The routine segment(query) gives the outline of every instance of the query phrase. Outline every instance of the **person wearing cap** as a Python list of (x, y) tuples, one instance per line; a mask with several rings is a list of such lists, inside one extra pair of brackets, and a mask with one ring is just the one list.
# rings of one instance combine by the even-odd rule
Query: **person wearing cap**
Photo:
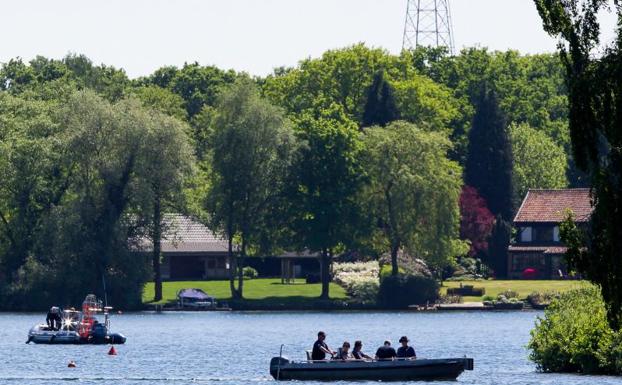
[(312, 351), (312, 360), (317, 361), (326, 359), (326, 354), (333, 356), (336, 354), (329, 348), (325, 342), (324, 342), (326, 338), (326, 334), (321, 330), (318, 334), (318, 340), (314, 343)]
[(412, 359), (416, 359), (416, 353), (413, 347), (409, 346), (408, 345), (409, 340), (406, 336), (402, 336), (399, 340), (402, 346), (399, 347), (397, 351), (397, 357), (399, 358)]
[(354, 342), (354, 347), (352, 351), (352, 355), (354, 359), (361, 360), (365, 359), (370, 360), (373, 358), (369, 356), (362, 352), (362, 341), (358, 340)]
[(376, 355), (376, 359), (379, 360), (391, 360), (395, 358), (396, 357), (396, 353), (395, 349), (391, 346), (391, 342), (387, 340), (386, 340), (383, 345), (377, 349)]

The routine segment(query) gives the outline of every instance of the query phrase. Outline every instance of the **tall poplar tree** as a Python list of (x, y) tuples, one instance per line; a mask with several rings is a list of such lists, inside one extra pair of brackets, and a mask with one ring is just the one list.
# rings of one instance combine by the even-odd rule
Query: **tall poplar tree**
[(513, 161), (512, 150), (507, 121), (499, 106), (499, 102), (496, 92), (490, 89), (487, 84), (483, 84), (469, 136), (469, 142), (465, 173), (465, 180), (466, 184), (476, 188), (487, 203), (488, 207), (497, 218), (497, 222), (502, 221), (507, 223), (498, 223), (493, 229), (491, 237), (488, 262), (494, 269), (498, 276), (504, 276), (507, 270), (507, 255), (506, 251), (509, 240), (509, 234), (507, 230), (514, 212), (513, 203), (513, 184), (512, 179)]
[(399, 119), (399, 112), (396, 102), (394, 89), (390, 83), (386, 80), (384, 71), (380, 70), (375, 75), (372, 83), (367, 92), (367, 98), (363, 114), (363, 127), (369, 127), (375, 125), (384, 126), (391, 122)]

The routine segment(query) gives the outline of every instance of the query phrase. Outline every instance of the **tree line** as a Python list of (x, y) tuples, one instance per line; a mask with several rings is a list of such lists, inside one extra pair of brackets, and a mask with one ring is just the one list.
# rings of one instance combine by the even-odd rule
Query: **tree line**
[[(285, 250), (309, 251), (320, 255), (324, 298), (328, 296), (331, 260), (346, 251), (370, 256), (391, 255), (393, 274), (398, 274), (397, 252), (426, 260), (440, 278), (459, 256), (473, 255), (503, 277), (512, 214), (528, 188), (553, 188), (584, 185), (587, 181), (571, 155), (564, 65), (556, 55), (523, 56), (514, 51), (490, 52), (485, 49), (468, 49), (453, 57), (439, 49), (420, 49), (395, 55), (360, 44), (324, 53), (320, 58), (303, 60), (294, 68), (279, 68), (264, 79), (195, 63), (161, 68), (145, 78), (129, 79), (121, 69), (93, 63), (82, 55), (70, 55), (60, 60), (38, 57), (27, 63), (15, 58), (0, 67), (0, 229), (0, 305), (4, 308), (43, 307), (52, 302), (76, 303), (85, 291), (102, 293), (104, 283), (117, 306), (138, 306), (144, 281), (156, 279), (155, 299), (161, 298), (160, 249), (165, 213), (180, 212), (194, 217), (229, 239), (232, 297), (243, 298), (242, 270), (245, 257), (274, 255)], [(146, 238), (153, 245), (151, 255), (136, 253)]]

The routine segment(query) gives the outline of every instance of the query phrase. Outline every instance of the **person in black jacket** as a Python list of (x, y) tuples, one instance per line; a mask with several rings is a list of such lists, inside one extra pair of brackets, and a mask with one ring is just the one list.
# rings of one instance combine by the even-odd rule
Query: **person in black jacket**
[(391, 342), (387, 340), (387, 341), (384, 342), (383, 346), (379, 347), (377, 350), (376, 355), (376, 359), (379, 360), (390, 360), (395, 358), (396, 357), (396, 353), (395, 349), (391, 346)]
[(314, 343), (312, 351), (312, 360), (323, 360), (326, 358), (326, 354), (333, 356), (336, 354), (329, 348), (325, 342), (324, 342), (326, 338), (326, 334), (321, 330), (318, 334), (318, 340)]
[(409, 346), (408, 345), (409, 340), (406, 336), (402, 336), (399, 340), (402, 346), (399, 347), (397, 351), (397, 358), (412, 359), (416, 359), (416, 353), (413, 347)]
[(49, 327), (53, 330), (60, 330), (61, 326), (62, 319), (61, 318), (61, 311), (59, 307), (54, 306), (52, 307), (51, 307), (46, 317), (46, 322), (48, 326)]

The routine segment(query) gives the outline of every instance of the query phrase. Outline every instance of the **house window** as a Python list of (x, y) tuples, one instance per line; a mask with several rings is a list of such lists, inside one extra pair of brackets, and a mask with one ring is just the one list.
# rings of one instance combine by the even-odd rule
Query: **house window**
[(521, 242), (531, 242), (532, 240), (532, 228), (530, 227), (524, 227), (521, 229), (520, 238)]
[(559, 226), (555, 226), (553, 230), (553, 240), (556, 242), (560, 242)]
[(541, 242), (550, 242), (554, 240), (554, 231), (553, 227), (541, 227), (535, 229), (535, 240)]

